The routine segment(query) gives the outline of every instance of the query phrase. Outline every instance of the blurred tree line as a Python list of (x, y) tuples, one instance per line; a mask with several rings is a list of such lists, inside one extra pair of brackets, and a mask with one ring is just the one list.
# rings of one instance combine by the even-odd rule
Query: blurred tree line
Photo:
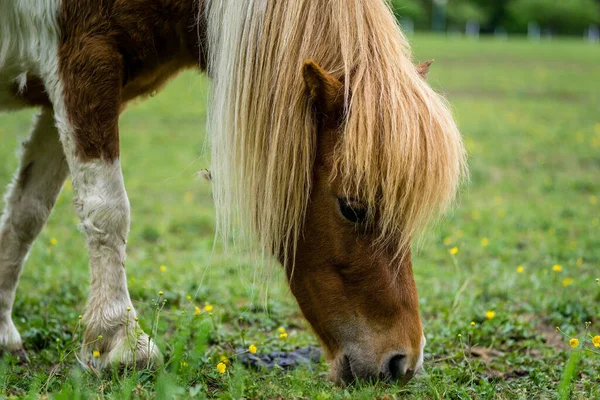
[(482, 33), (491, 33), (500, 28), (509, 33), (527, 33), (529, 23), (534, 22), (542, 29), (555, 34), (580, 35), (592, 24), (600, 24), (600, 0), (391, 0), (394, 9), (399, 19), (406, 18), (412, 19), (416, 30), (430, 30), (441, 17), (445, 29), (456, 29), (463, 30), (467, 21), (475, 21), (479, 23)]

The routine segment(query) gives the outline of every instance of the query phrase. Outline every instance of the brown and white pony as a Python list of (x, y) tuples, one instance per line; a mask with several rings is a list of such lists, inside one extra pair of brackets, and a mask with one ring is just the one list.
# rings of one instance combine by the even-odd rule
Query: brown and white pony
[[(426, 69), (413, 66), (409, 46), (384, 0), (4, 0), (0, 1), (0, 109), (9, 110), (32, 106), (42, 109), (22, 153), (21, 163), (8, 193), (0, 230), (0, 348), (23, 353), (22, 341), (11, 317), (17, 282), (29, 248), (47, 220), (67, 175), (71, 175), (76, 196), (75, 206), (90, 253), (91, 288), (84, 318), (86, 326), (82, 357), (97, 369), (115, 363), (160, 361), (160, 351), (138, 325), (126, 284), (125, 259), (130, 210), (120, 166), (118, 118), (129, 100), (152, 93), (184, 68), (199, 68), (213, 78), (209, 125), (212, 150), (212, 178), (219, 235), (253, 238), (260, 254), (277, 258), (286, 269), (293, 294), (326, 349), (334, 380), (347, 383), (357, 378), (409, 379), (422, 365), (424, 342), (409, 245), (430, 218), (448, 206), (464, 173), (465, 155), (461, 138), (446, 104), (421, 77)], [(90, 343), (102, 334), (102, 340), (93, 344), (102, 356), (93, 360)]]

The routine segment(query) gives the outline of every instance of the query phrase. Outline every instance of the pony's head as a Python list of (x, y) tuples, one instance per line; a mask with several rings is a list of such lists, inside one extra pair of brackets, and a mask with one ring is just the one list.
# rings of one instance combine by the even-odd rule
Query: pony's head
[(275, 2), (216, 2), (209, 7), (209, 72), (213, 78), (212, 114), (209, 119), (213, 149), (212, 168), (218, 230), (226, 236), (241, 226), (246, 235), (255, 239), (264, 255), (273, 254), (284, 264), (292, 291), (306, 317), (323, 344), (332, 365), (332, 379), (346, 384), (357, 378), (382, 378), (407, 380), (421, 367), (425, 341), (418, 308), (418, 297), (411, 264), (410, 244), (431, 219), (451, 203), (464, 170), (465, 153), (459, 132), (445, 102), (424, 80), (428, 64), (413, 66), (409, 47), (385, 0), (298, 0)]
[[(413, 276), (410, 251), (399, 254), (396, 245), (381, 243), (381, 194), (373, 200), (360, 187), (346, 187), (343, 177), (349, 173), (340, 173), (336, 152), (343, 151), (346, 116), (344, 84), (313, 62), (307, 62), (302, 70), (306, 84), (307, 100), (312, 104), (316, 125), (316, 156), (313, 169), (313, 183), (302, 234), (296, 248), (294, 259), (288, 262), (287, 269), (291, 288), (305, 316), (321, 340), (332, 363), (332, 380), (348, 383), (357, 378), (380, 378), (407, 381), (422, 365), (424, 340), (419, 312), (417, 290)], [(428, 64), (420, 67), (422, 76), (426, 75)]]

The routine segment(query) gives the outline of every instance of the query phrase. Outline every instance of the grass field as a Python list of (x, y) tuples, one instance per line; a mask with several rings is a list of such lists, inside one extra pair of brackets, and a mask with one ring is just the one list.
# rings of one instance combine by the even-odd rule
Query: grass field
[[(470, 155), (471, 183), (463, 189), (456, 210), (431, 231), (414, 262), (427, 343), (424, 370), (404, 388), (380, 383), (349, 388), (337, 388), (328, 381), (326, 364), (289, 371), (255, 371), (236, 364), (233, 353), (254, 343), (260, 353), (317, 344), (279, 273), (272, 275), (266, 303), (260, 296), (261, 282), (254, 284), (252, 259), (213, 248), (214, 219), (208, 183), (195, 178), (195, 172), (208, 166), (204, 135), (207, 81), (193, 73), (184, 73), (157, 96), (130, 106), (121, 118), (122, 162), (132, 209), (132, 225), (128, 249), (128, 278), (131, 295), (146, 332), (154, 331), (158, 344), (171, 361), (159, 371), (97, 377), (80, 368), (75, 355), (80, 343), (79, 315), (83, 313), (88, 285), (87, 256), (72, 205), (73, 190), (68, 182), (50, 220), (31, 251), (18, 290), (14, 316), (32, 362), (22, 367), (7, 357), (0, 364), (0, 397), (113, 398), (184, 398), (188, 397), (253, 398), (451, 398), (502, 399), (561, 398), (600, 399), (600, 348), (594, 348), (590, 337), (600, 334), (600, 174), (600, 48), (577, 40), (531, 43), (521, 40), (502, 41), (416, 36), (412, 41), (417, 60), (435, 59), (429, 79), (433, 86), (447, 95), (454, 109)], [(33, 111), (0, 115), (0, 185), (6, 185), (17, 166), (15, 149), (28, 132)], [(223, 355), (232, 361), (223, 375), (215, 367)], [(577, 348), (569, 347), (569, 336), (580, 339)], [(280, 326), (290, 335), (279, 339)], [(572, 373), (564, 373), (569, 357)]]

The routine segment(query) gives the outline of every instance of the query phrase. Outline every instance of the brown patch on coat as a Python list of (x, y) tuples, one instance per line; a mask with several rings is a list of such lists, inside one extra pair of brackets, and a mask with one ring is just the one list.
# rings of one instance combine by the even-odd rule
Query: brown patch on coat
[(113, 160), (119, 157), (118, 117), (126, 102), (140, 96), (145, 96), (159, 89), (181, 69), (196, 66), (205, 67), (206, 56), (200, 53), (200, 45), (206, 38), (205, 24), (200, 22), (200, 32), (196, 21), (198, 7), (203, 7), (203, 0), (62, 0), (59, 24), (62, 34), (59, 47), (59, 66), (64, 89), (64, 99), (70, 121), (73, 127), (78, 157), (83, 160), (98, 159)]
[(46, 92), (45, 87), (41, 79), (35, 76), (28, 76), (24, 87), (20, 87), (16, 81), (10, 89), (15, 98), (19, 99), (29, 106), (36, 106), (51, 107), (51, 102)]

